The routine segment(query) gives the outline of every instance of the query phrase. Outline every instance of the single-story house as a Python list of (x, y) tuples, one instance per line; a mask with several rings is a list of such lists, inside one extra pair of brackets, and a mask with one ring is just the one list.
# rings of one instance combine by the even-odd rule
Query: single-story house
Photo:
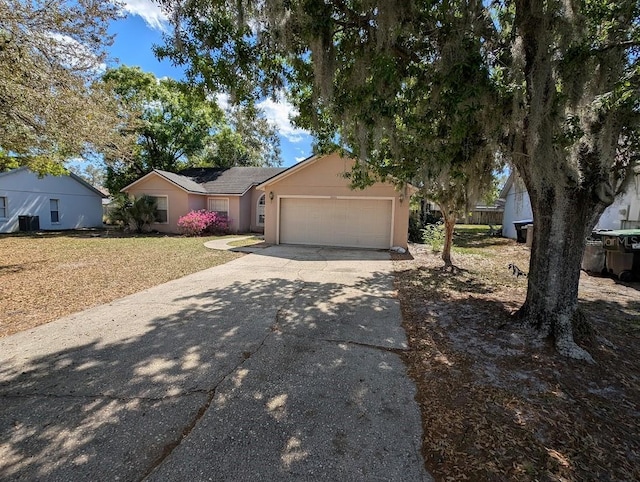
[(204, 210), (213, 211), (226, 216), (229, 220), (230, 231), (236, 233), (264, 231), (264, 210), (265, 202), (264, 193), (255, 189), (257, 185), (285, 170), (283, 168), (237, 167), (229, 168), (191, 168), (175, 173), (159, 170), (154, 170), (121, 190), (135, 197), (145, 194), (155, 198), (158, 206), (158, 221), (152, 224), (151, 228), (161, 232), (178, 233), (178, 219), (191, 211)]
[[(607, 207), (601, 216), (595, 228), (599, 230), (608, 229), (612, 230), (640, 228), (640, 172), (637, 172), (629, 184), (625, 192), (620, 194), (616, 199), (613, 204)], [(503, 220), (503, 236), (514, 239), (517, 237), (514, 222), (522, 220), (533, 219), (533, 215), (529, 196), (523, 182), (512, 172), (508, 178), (500, 194), (500, 198), (505, 200)]]
[(294, 244), (376, 248), (407, 247), (409, 196), (413, 193), (411, 185), (398, 191), (392, 182), (379, 182), (363, 190), (352, 190), (344, 174), (350, 171), (355, 161), (335, 154), (320, 156), (313, 156), (287, 169), (279, 168), (234, 167), (226, 169), (203, 168), (189, 169), (176, 173), (155, 170), (122, 190), (134, 196), (145, 194), (157, 197), (161, 222), (152, 224), (152, 229), (165, 232), (178, 232), (177, 220), (192, 210), (206, 209), (227, 214), (232, 232), (264, 232), (266, 242), (274, 244)]
[(105, 195), (78, 176), (72, 174), (56, 176), (52, 175), (41, 176), (24, 167), (0, 173), (0, 233), (8, 233), (23, 230), (60, 230), (98, 227), (102, 227), (102, 200)]
[(344, 174), (351, 171), (355, 161), (335, 154), (324, 156), (312, 156), (260, 184), (257, 189), (264, 191), (267, 199), (265, 210), (265, 241), (271, 243), (318, 245), (376, 248), (407, 247), (410, 196), (416, 191), (411, 185), (398, 191), (392, 182), (378, 182), (362, 190), (352, 190)]

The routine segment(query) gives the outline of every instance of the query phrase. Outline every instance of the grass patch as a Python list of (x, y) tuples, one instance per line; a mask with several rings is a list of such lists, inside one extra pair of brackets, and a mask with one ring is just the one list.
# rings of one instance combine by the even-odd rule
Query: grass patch
[(241, 255), (227, 251), (209, 250), (202, 244), (217, 237), (187, 237), (156, 235), (125, 236), (115, 232), (83, 232), (6, 235), (0, 237), (0, 336), (31, 328), (69, 314), (128, 295), (189, 274), (227, 262)]
[[(472, 234), (480, 234), (485, 235), (489, 232), (490, 226), (488, 225), (459, 224), (455, 224), (455, 230), (457, 233)], [(494, 225), (493, 228), (498, 228), (498, 226)]]
[(256, 236), (251, 237), (237, 240), (228, 242), (227, 245), (234, 247), (240, 247), (249, 246), (257, 244), (264, 242), (264, 239), (260, 237)]

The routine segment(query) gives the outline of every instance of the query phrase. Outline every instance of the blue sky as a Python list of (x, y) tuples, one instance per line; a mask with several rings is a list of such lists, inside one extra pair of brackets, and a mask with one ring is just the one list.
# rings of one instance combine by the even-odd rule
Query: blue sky
[[(114, 43), (110, 50), (112, 58), (117, 59), (117, 63), (111, 61), (110, 66), (122, 65), (139, 66), (145, 71), (152, 72), (158, 77), (168, 77), (179, 79), (183, 77), (183, 69), (172, 65), (170, 61), (159, 61), (152, 52), (152, 45), (162, 43), (162, 34), (163, 30), (169, 31), (169, 27), (158, 6), (150, 0), (125, 0), (123, 5), (128, 15), (112, 23), (110, 31), (115, 35)], [(284, 101), (276, 103), (270, 100), (264, 100), (261, 105), (267, 117), (277, 128), (281, 142), (283, 165), (287, 167), (311, 155), (311, 146), (312, 138), (305, 132), (292, 126), (287, 119), (293, 108)]]

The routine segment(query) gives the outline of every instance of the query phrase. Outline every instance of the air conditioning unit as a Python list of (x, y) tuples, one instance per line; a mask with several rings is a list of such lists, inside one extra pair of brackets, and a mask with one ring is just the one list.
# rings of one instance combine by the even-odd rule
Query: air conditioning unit
[(39, 216), (26, 215), (18, 216), (19, 226), (19, 232), (31, 232), (40, 230), (39, 221)]

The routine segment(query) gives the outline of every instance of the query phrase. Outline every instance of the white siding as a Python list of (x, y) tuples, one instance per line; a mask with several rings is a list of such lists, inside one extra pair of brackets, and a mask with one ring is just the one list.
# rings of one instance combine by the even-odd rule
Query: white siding
[[(619, 229), (640, 227), (640, 175), (636, 175), (634, 179), (630, 182), (626, 191), (615, 200), (613, 204), (604, 211), (594, 229)], [(503, 219), (503, 235), (509, 238), (516, 239), (516, 233), (513, 221), (533, 218), (529, 196), (523, 186), (518, 186), (518, 182), (513, 182), (506, 196)]]
[(515, 227), (513, 222), (526, 219), (533, 219), (533, 215), (529, 196), (524, 186), (517, 182), (513, 182), (505, 198), (506, 201), (504, 206), (502, 236), (513, 239), (517, 238)]
[(606, 209), (601, 216), (597, 224), (596, 229), (611, 229), (615, 230), (624, 228), (624, 224), (628, 224), (627, 228), (640, 227), (640, 175), (636, 175), (634, 180), (628, 185), (627, 192), (615, 199), (613, 204)]
[[(39, 178), (36, 174), (24, 169), (20, 169), (0, 175), (0, 197), (6, 198), (6, 218), (0, 218), (0, 232), (5, 233), (18, 231), (19, 225), (18, 217), (22, 215), (30, 215), (39, 217), (40, 230), (59, 230), (102, 226), (102, 198), (95, 192), (69, 176), (46, 176)], [(59, 223), (51, 223), (50, 199), (58, 199)]]

